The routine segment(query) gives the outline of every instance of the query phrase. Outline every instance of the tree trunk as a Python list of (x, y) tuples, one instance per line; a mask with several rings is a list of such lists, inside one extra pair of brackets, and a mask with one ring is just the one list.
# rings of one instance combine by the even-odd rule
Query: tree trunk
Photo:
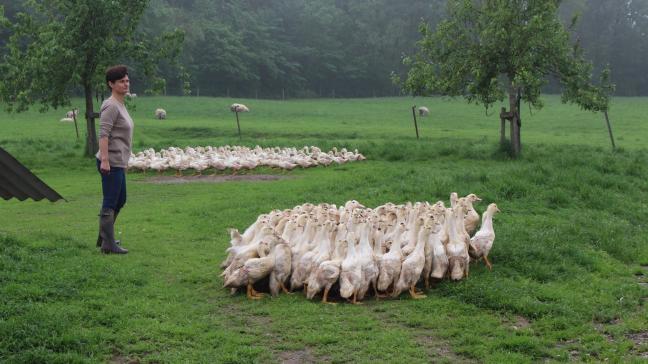
[(518, 106), (519, 102), (519, 98), (518, 96), (519, 90), (511, 84), (509, 90), (509, 98), (510, 110), (512, 114), (510, 133), (511, 143), (511, 149), (513, 157), (518, 157), (521, 151), (521, 143), (520, 128), (521, 124), (520, 119), (520, 114)]
[(84, 90), (86, 105), (86, 111), (85, 113), (87, 125), (87, 131), (86, 148), (85, 155), (88, 157), (94, 157), (98, 150), (97, 136), (96, 135), (94, 114), (93, 105), (93, 101), (92, 86), (89, 81), (84, 84)]
[(501, 120), (500, 129), (500, 145), (503, 146), (506, 144), (506, 134), (505, 130), (506, 126), (506, 119), (501, 116), (505, 113), (506, 113), (506, 109), (503, 107), (501, 108), (500, 117), (500, 122)]

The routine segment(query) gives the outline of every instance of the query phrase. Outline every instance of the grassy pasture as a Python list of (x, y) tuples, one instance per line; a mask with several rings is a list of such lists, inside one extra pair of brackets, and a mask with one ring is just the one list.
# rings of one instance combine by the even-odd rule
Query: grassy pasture
[[(333, 167), (281, 172), (265, 169), (249, 173), (270, 173), (288, 177), (277, 181), (177, 184), (150, 184), (152, 174), (129, 173), (129, 198), (115, 228), (131, 253), (122, 257), (101, 255), (94, 248), (101, 191), (93, 161), (82, 158), (83, 143), (75, 141), (74, 126), (58, 122), (64, 112), (0, 114), (0, 144), (69, 200), (60, 203), (0, 201), (0, 362), (279, 362), (284, 360), (336, 362), (487, 362), (584, 361), (639, 362), (648, 358), (648, 287), (648, 228), (648, 128), (641, 117), (648, 113), (646, 98), (615, 98), (610, 115), (619, 151), (612, 153), (603, 117), (560, 103), (557, 97), (547, 96), (545, 109), (522, 115), (523, 158), (512, 160), (498, 150), (499, 122), (494, 112), (452, 100), (411, 98), (276, 101), (161, 97), (139, 98), (132, 114), (136, 124), (134, 148), (234, 144), (273, 146), (343, 146), (360, 149), (370, 160)], [(366, 300), (365, 305), (324, 305), (306, 300), (300, 293), (252, 302), (223, 290), (218, 268), (228, 244), (227, 227), (245, 228), (261, 213), (309, 202), (341, 203), (354, 198), (371, 207), (387, 202), (447, 200), (450, 192), (478, 194), (484, 201), (475, 206), (481, 213), (490, 202), (496, 202), (503, 212), (495, 217), (496, 242), (492, 252), (493, 272), (474, 264), (468, 279), (458, 283), (442, 282), (427, 293), (428, 299)], [(415, 140), (409, 107), (414, 103), (430, 107), (431, 116), (419, 120), (422, 140)], [(235, 119), (226, 106), (235, 101), (246, 103), (253, 111), (241, 115), (242, 141), (238, 140)], [(153, 109), (165, 107), (169, 120), (153, 120)]]

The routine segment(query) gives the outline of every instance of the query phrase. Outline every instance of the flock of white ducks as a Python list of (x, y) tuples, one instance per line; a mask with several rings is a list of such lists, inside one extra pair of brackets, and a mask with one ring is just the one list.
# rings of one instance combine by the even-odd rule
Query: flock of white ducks
[(346, 148), (339, 149), (334, 147), (330, 152), (325, 152), (314, 146), (306, 146), (300, 149), (275, 147), (265, 148), (258, 146), (251, 148), (243, 146), (232, 146), (226, 145), (217, 147), (194, 147), (179, 148), (171, 147), (167, 149), (162, 149), (158, 152), (151, 148), (131, 155), (128, 165), (129, 169), (145, 171), (151, 169), (161, 173), (167, 169), (176, 170), (176, 176), (180, 176), (184, 170), (191, 169), (198, 175), (208, 168), (212, 168), (216, 170), (231, 170), (235, 173), (242, 169), (253, 169), (260, 166), (265, 166), (287, 170), (291, 170), (297, 167), (307, 168), (320, 165), (341, 164), (353, 161), (361, 161), (367, 158), (356, 150), (348, 152)]
[(234, 292), (239, 288), (246, 288), (248, 299), (258, 299), (263, 295), (253, 288), (253, 284), (269, 276), (269, 289), (272, 295), (302, 288), (309, 300), (323, 290), (322, 302), (326, 303), (332, 286), (338, 281), (340, 296), (356, 303), (364, 298), (370, 287), (376, 297), (397, 297), (406, 290), (414, 299), (426, 297), (414, 288), (421, 279), (427, 289), (431, 278), (438, 280), (445, 278), (460, 280), (468, 276), (470, 261), (483, 259), (488, 268), (493, 269), (488, 257), (495, 238), (492, 217), (499, 210), (496, 204), (490, 204), (482, 216), (481, 228), (476, 232), (480, 218), (472, 204), (481, 200), (474, 193), (460, 198), (453, 192), (450, 197), (451, 207), (447, 209), (442, 200), (435, 203), (420, 202), (397, 205), (390, 202), (372, 209), (352, 200), (339, 207), (324, 203), (316, 205), (308, 203), (283, 211), (277, 210), (261, 215), (241, 235), (237, 229), (230, 229), (231, 240), (227, 258), (222, 264), (224, 285)]

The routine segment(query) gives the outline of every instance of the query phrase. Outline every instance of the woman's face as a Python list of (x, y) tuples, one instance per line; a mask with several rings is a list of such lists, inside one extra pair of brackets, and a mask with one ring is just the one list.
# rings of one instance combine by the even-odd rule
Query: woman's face
[(110, 86), (111, 86), (112, 92), (114, 92), (121, 95), (124, 95), (129, 92), (129, 77), (130, 76), (126, 75), (121, 79), (117, 80), (114, 82), (109, 82)]

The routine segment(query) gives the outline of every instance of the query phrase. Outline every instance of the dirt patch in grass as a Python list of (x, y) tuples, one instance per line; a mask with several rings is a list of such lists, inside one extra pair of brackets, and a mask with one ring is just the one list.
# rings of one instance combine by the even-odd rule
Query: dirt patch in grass
[(285, 351), (278, 353), (278, 357), (281, 363), (286, 364), (294, 364), (307, 363), (322, 362), (315, 358), (312, 354), (310, 349), (307, 348), (303, 350), (293, 351)]
[(523, 316), (519, 315), (516, 315), (512, 317), (502, 317), (502, 323), (511, 329), (516, 331), (528, 328), (531, 324), (529, 319)]
[(424, 347), (429, 357), (432, 361), (430, 362), (437, 362), (444, 360), (454, 363), (464, 363), (469, 362), (467, 359), (457, 356), (447, 342), (441, 340), (437, 337), (425, 333), (420, 329), (416, 334), (415, 340)]
[(149, 177), (143, 180), (142, 182), (160, 184), (173, 184), (196, 183), (221, 183), (226, 182), (249, 181), (272, 181), (291, 178), (287, 176), (273, 175), (266, 175), (261, 174), (257, 175), (210, 175), (188, 176), (159, 176)]
[[(259, 344), (268, 349), (266, 353), (270, 358), (260, 358), (261, 363), (270, 360), (273, 362), (290, 363), (294, 364), (299, 363), (315, 363), (330, 362), (327, 358), (320, 357), (315, 355), (310, 348), (306, 348), (298, 350), (287, 350), (281, 351), (275, 348), (282, 343), (284, 339), (280, 332), (273, 331), (272, 326), (273, 321), (271, 316), (255, 314), (243, 306), (236, 304), (227, 304), (219, 307), (219, 311), (226, 316), (225, 326), (236, 332), (250, 335), (256, 337)], [(268, 299), (269, 294), (263, 299)]]
[(432, 363), (442, 362), (461, 363), (470, 363), (472, 362), (469, 358), (462, 357), (455, 353), (449, 343), (434, 335), (430, 335), (429, 331), (421, 329), (418, 329), (413, 332), (416, 342), (422, 345), (428, 355), (428, 357)]
[(122, 355), (118, 353), (114, 353), (110, 360), (109, 359), (108, 363), (113, 364), (139, 364), (141, 360), (137, 359), (133, 359)]
[(526, 318), (522, 316), (518, 315), (516, 317), (515, 315), (515, 320), (512, 327), (514, 330), (523, 329), (524, 329), (530, 326), (530, 321)]
[[(564, 341), (560, 342), (559, 341), (556, 345), (557, 348), (562, 349), (568, 347), (575, 346), (573, 345), (578, 345), (579, 341), (580, 340), (573, 339), (572, 339)], [(572, 361), (577, 361), (580, 357), (580, 351), (575, 348), (572, 348), (567, 351), (570, 363)]]
[(644, 353), (640, 353), (639, 356), (640, 358), (644, 359), (648, 359), (648, 352), (642, 352)]
[[(594, 323), (594, 329), (599, 333), (605, 337), (608, 342), (612, 343), (616, 342), (613, 336), (606, 332), (606, 326), (600, 323), (596, 323), (595, 325)], [(618, 324), (622, 322), (622, 320), (620, 319), (615, 319), (610, 323), (613, 324)]]
[(609, 321), (609, 324), (614, 325), (618, 325), (623, 323), (623, 320), (617, 316)]
[(648, 350), (645, 349), (648, 344), (648, 331), (641, 331), (643, 332), (632, 333), (625, 336), (634, 343), (635, 352), (637, 356), (643, 359), (648, 359)]
[(643, 331), (641, 332), (629, 334), (627, 336), (635, 345), (636, 346), (641, 346), (647, 344), (648, 344), (648, 331)]
[(394, 327), (400, 327), (411, 333), (413, 339), (426, 351), (430, 363), (450, 362), (451, 363), (471, 363), (475, 361), (459, 355), (454, 352), (450, 344), (446, 341), (435, 335), (428, 329), (411, 326), (396, 320), (392, 317), (386, 314), (386, 312), (381, 310), (373, 310), (373, 313), (378, 317), (380, 321), (387, 325)]
[(573, 349), (569, 351), (569, 361), (577, 361), (580, 357), (580, 352), (577, 350)]

